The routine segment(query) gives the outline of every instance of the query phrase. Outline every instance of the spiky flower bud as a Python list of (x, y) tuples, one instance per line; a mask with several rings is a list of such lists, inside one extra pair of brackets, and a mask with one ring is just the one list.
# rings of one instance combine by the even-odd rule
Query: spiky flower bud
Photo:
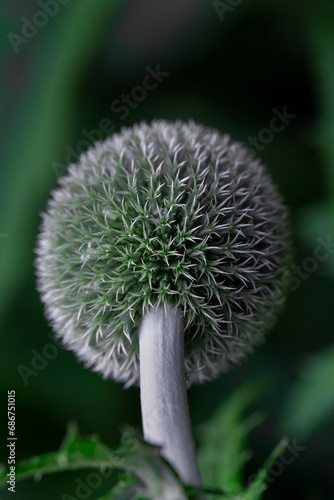
[(282, 300), (284, 289), (283, 275), (289, 263), (287, 212), (265, 168), (240, 144), (214, 130), (194, 123), (168, 122), (158, 120), (149, 125), (142, 123), (112, 136), (90, 148), (59, 182), (60, 188), (54, 191), (43, 220), (38, 240), (36, 264), (39, 290), (52, 326), (67, 348), (72, 349), (85, 364), (104, 376), (130, 385), (139, 383), (139, 330), (142, 318), (151, 308), (167, 303), (177, 306), (183, 316), (185, 368), (191, 383), (215, 378), (230, 362), (234, 363), (257, 343), (272, 324)]

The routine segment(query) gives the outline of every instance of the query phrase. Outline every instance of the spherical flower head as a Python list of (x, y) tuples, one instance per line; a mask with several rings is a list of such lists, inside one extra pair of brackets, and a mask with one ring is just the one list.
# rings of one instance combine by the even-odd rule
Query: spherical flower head
[(194, 123), (158, 121), (149, 124), (141, 123), (97, 143), (81, 156), (77, 164), (70, 165), (66, 176), (59, 179), (60, 187), (52, 193), (41, 227), (36, 252), (37, 284), (49, 318), (56, 334), (87, 366), (109, 378), (131, 385), (139, 383), (139, 329), (143, 316), (153, 307), (168, 303), (177, 306), (183, 315), (185, 342), (185, 370), (190, 383), (213, 379), (231, 363), (235, 363), (257, 343), (272, 324), (284, 299), (284, 274), (290, 262), (289, 239), (286, 210), (266, 170), (242, 145), (217, 131)]

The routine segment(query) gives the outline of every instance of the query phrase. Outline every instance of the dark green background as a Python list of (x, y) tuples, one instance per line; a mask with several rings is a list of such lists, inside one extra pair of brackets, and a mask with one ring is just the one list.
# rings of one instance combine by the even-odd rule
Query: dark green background
[[(297, 116), (258, 153), (290, 207), (296, 266), (305, 266), (305, 258), (313, 256), (320, 236), (326, 239), (334, 234), (334, 9), (333, 1), (269, 1), (245, 0), (219, 14), (215, 2), (200, 0), (134, 0), (127, 2), (100, 0), (73, 0), (59, 7), (59, 12), (26, 43), (20, 44), (15, 54), (7, 33), (21, 34), (24, 16), (30, 20), (42, 7), (33, 0), (2, 1), (0, 8), (1, 90), (0, 253), (1, 341), (0, 386), (0, 462), (6, 462), (6, 410), (7, 390), (15, 389), (17, 401), (17, 458), (22, 459), (56, 449), (62, 440), (69, 420), (75, 420), (83, 433), (97, 433), (112, 447), (119, 443), (121, 424), (127, 423), (140, 427), (139, 389), (125, 390), (120, 386), (84, 369), (71, 352), (62, 350), (25, 384), (18, 370), (19, 365), (31, 368), (34, 352), (43, 353), (51, 331), (43, 315), (43, 309), (36, 291), (33, 265), (35, 240), (49, 191), (56, 186), (60, 165), (65, 165), (67, 146), (78, 152), (78, 143), (85, 139), (82, 130), (97, 129), (102, 118), (112, 119), (116, 131), (135, 122), (157, 118), (193, 120), (216, 128), (243, 142), (268, 127), (275, 107)], [(299, 424), (283, 426), (292, 386), (299, 377), (304, 360), (332, 346), (334, 327), (333, 253), (329, 255), (290, 292), (283, 314), (264, 344), (248, 360), (214, 382), (189, 390), (190, 411), (196, 439), (201, 436), (195, 427), (207, 420), (215, 409), (234, 388), (256, 376), (268, 382), (269, 391), (257, 406), (267, 415), (265, 422), (251, 434), (250, 445), (254, 453), (246, 468), (245, 479), (254, 473), (286, 430), (297, 429), (289, 435), (292, 440), (297, 437)], [(324, 390), (325, 410), (297, 444), (307, 448), (270, 486), (264, 499), (329, 500), (333, 498), (334, 429), (332, 416), (334, 407), (333, 370), (309, 391), (309, 407), (315, 407)], [(15, 498), (19, 500), (60, 499), (63, 493), (74, 495), (77, 477), (87, 478), (87, 472), (48, 476), (40, 482), (27, 481), (17, 484), (16, 496), (0, 491), (1, 499)], [(157, 65), (170, 75), (122, 120), (120, 113), (110, 111), (111, 103), (142, 83), (148, 65), (154, 69)], [(88, 498), (96, 498), (110, 484), (106, 482)]]

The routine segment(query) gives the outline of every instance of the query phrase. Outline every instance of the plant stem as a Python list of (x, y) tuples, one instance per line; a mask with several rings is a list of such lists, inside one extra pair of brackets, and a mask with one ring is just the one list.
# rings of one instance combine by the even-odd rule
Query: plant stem
[(141, 326), (139, 339), (140, 355), (140, 376), (142, 417), (144, 437), (146, 441), (162, 447), (161, 453), (174, 468), (179, 475), (183, 483), (190, 486), (201, 486), (201, 479), (195, 451), (188, 408), (186, 389), (184, 358), (184, 337), (182, 319), (179, 311), (167, 304), (165, 304), (150, 311), (143, 319)]

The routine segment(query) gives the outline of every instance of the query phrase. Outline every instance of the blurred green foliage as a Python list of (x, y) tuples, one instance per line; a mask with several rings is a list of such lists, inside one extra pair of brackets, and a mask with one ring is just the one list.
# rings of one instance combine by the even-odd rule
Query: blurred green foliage
[[(75, 160), (90, 132), (106, 135), (100, 128), (101, 119), (110, 119), (116, 130), (141, 120), (189, 118), (218, 129), (247, 144), (255, 137), (258, 141), (257, 154), (267, 166), (291, 210), (291, 222), (295, 251), (295, 263), (290, 276), (290, 291), (285, 310), (264, 345), (238, 367), (213, 382), (189, 391), (190, 413), (194, 426), (205, 423), (237, 387), (255, 376), (263, 378), (270, 388), (266, 396), (253, 409), (266, 414), (266, 420), (250, 433), (250, 447), (255, 453), (244, 465), (244, 475), (249, 478), (261, 465), (285, 432), (305, 450), (276, 479), (264, 494), (264, 499), (329, 500), (333, 499), (332, 465), (334, 461), (334, 441), (332, 372), (334, 317), (332, 310), (334, 298), (334, 260), (330, 245), (317, 260), (318, 238), (334, 241), (334, 6), (331, 0), (296, 2), (274, 0), (265, 4), (257, 0), (235, 3), (220, 19), (213, 2), (201, 0), (166, 1), (140, 0), (112, 2), (105, 0), (74, 0), (58, 7), (60, 11), (14, 52), (8, 33), (22, 35), (24, 17), (31, 21), (42, 8), (37, 0), (2, 1), (0, 12), (2, 77), (0, 87), (2, 145), (0, 179), (0, 305), (1, 343), (0, 385), (1, 390), (0, 435), (4, 438), (7, 428), (6, 403), (8, 390), (16, 389), (17, 409), (17, 460), (46, 453), (58, 447), (68, 420), (75, 419), (84, 433), (98, 433), (111, 448), (119, 442), (122, 422), (140, 427), (139, 391), (135, 388), (127, 390), (84, 369), (71, 353), (59, 348), (53, 360), (45, 358), (51, 333), (36, 291), (33, 267), (35, 238), (49, 191), (57, 185), (58, 170), (53, 167)], [(65, 492), (74, 495), (76, 485), (72, 473), (65, 473), (16, 485), (19, 500), (58, 498)], [(116, 102), (142, 83), (148, 65), (169, 73), (168, 77), (142, 101), (132, 100), (124, 120)], [(284, 109), (295, 117), (279, 132), (272, 134), (270, 128), (274, 108), (282, 113)], [(225, 466), (232, 476), (241, 474), (232, 468), (242, 459), (238, 452), (242, 434), (230, 443), (238, 460)], [(218, 457), (222, 423), (217, 420), (211, 431), (217, 438)], [(18, 365), (32, 370), (28, 379), (21, 378)], [(7, 449), (1, 438), (0, 461), (6, 462)], [(7, 491), (0, 491), (3, 499), (12, 498)], [(230, 480), (222, 474), (221, 479), (226, 487)], [(231, 422), (223, 422), (236, 435)]]
[[(242, 414), (259, 394), (259, 383), (240, 388), (207, 423), (199, 454), (204, 486), (207, 480), (214, 488), (198, 488), (183, 485), (171, 467), (161, 458), (159, 448), (146, 443), (139, 432), (129, 427), (124, 429), (120, 446), (116, 451), (112, 451), (95, 436), (84, 438), (79, 436), (76, 426), (72, 423), (68, 428), (67, 434), (59, 450), (18, 463), (16, 467), (16, 481), (34, 478), (41, 479), (44, 474), (57, 473), (65, 470), (76, 471), (83, 469), (92, 470), (84, 482), (79, 483), (76, 492), (78, 498), (84, 487), (87, 495), (94, 495), (94, 485), (107, 487), (105, 479), (111, 476), (113, 468), (124, 470), (125, 474), (121, 475), (117, 484), (107, 491), (97, 500), (156, 500), (160, 499), (183, 500), (202, 500), (203, 496), (208, 500), (219, 498), (223, 500), (260, 500), (270, 478), (271, 469), (279, 460), (288, 443), (285, 439), (279, 443), (264, 464), (244, 488), (242, 474), (248, 432), (254, 424), (254, 414), (252, 426), (246, 425), (241, 418)], [(9, 467), (0, 470), (0, 485), (4, 485), (10, 474)], [(73, 500), (72, 496), (64, 494), (61, 500)]]

